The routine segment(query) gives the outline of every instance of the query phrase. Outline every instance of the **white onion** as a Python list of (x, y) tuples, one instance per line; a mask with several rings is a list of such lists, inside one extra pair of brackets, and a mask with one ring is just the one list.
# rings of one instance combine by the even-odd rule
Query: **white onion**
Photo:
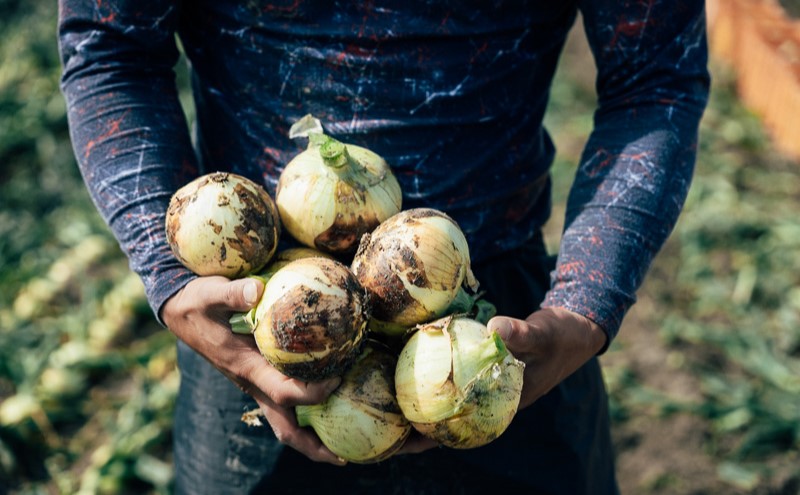
[(482, 324), (466, 317), (451, 315), (431, 323), (421, 325), (404, 346), (398, 359), (395, 380), (398, 402), (405, 416), (420, 433), (453, 448), (473, 448), (487, 444), (504, 432), (516, 413), (521, 396), (524, 364), (513, 357), (496, 332), (491, 332)]
[(402, 446), (412, 429), (410, 424), (403, 415), (395, 398), (394, 379), (396, 357), (384, 347), (371, 340), (356, 361), (343, 377), (341, 384), (322, 404), (296, 407), (298, 422), (301, 426), (311, 426), (324, 444), (336, 455), (348, 461), (358, 463), (374, 463), (388, 458)]
[(277, 209), (272, 199), (262, 187), (247, 178), (232, 173), (216, 172), (199, 177), (179, 189), (172, 197), (167, 211), (166, 232), (168, 242), (172, 250), (181, 263), (198, 275), (220, 275), (230, 278), (238, 278), (259, 270), (271, 259), (277, 248), (280, 232), (280, 224)]
[[(249, 277), (259, 280), (264, 284), (281, 268), (293, 261), (300, 259), (315, 257), (321, 257), (331, 259), (335, 259), (330, 255), (311, 248), (301, 247), (295, 247), (282, 250), (276, 253), (272, 260), (259, 272)], [(249, 334), (254, 331), (266, 307), (262, 305), (257, 305), (245, 313), (236, 313), (230, 317), (229, 322), (233, 332), (241, 334)]]
[(401, 209), (401, 193), (399, 184), (384, 159), (368, 149), (350, 144), (345, 144), (323, 134), (319, 121), (307, 115), (293, 126), (290, 137), (304, 136), (309, 138), (308, 147), (289, 162), (281, 174), (276, 194), (276, 201), (284, 227), (294, 238), (304, 245), (335, 254), (353, 254), (362, 235), (373, 230), (377, 225)]
[(463, 233), (453, 219), (440, 211), (428, 208), (417, 208), (400, 212), (384, 222), (370, 234), (363, 237), (351, 266), (359, 281), (370, 294), (376, 329), (386, 333), (403, 332), (410, 327), (444, 316), (463, 284), (474, 290), (479, 285), (471, 271), (468, 245)]
[(342, 374), (360, 352), (366, 335), (369, 310), (367, 295), (347, 266), (337, 261), (320, 257), (313, 257), (292, 261), (273, 274), (267, 283), (257, 309), (258, 321), (254, 334), (259, 349), (268, 362), (288, 376), (306, 381), (316, 381)]

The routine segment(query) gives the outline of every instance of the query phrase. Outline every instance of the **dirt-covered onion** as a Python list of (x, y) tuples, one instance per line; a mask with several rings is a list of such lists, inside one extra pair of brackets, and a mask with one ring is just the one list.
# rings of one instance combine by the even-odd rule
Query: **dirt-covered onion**
[(292, 261), (274, 273), (266, 284), (258, 309), (259, 320), (254, 332), (255, 339), (260, 351), (269, 363), (288, 376), (306, 381), (316, 381), (342, 374), (353, 361), (361, 350), (367, 331), (369, 307), (366, 293), (347, 266), (337, 261), (320, 257), (313, 257)]
[(336, 455), (348, 461), (362, 464), (378, 462), (391, 456), (403, 445), (412, 428), (400, 409), (395, 396), (394, 376), (397, 359), (388, 349), (374, 341), (369, 341), (355, 362), (343, 376), (341, 385), (321, 404), (297, 406), (296, 411), (299, 425), (312, 427), (325, 445)]
[(373, 230), (378, 224), (401, 210), (401, 193), (399, 184), (383, 157), (365, 148), (340, 142), (324, 134), (318, 120), (306, 115), (292, 127), (290, 137), (309, 137), (308, 147), (289, 162), (281, 174), (276, 194), (276, 201), (284, 227), (294, 238), (304, 245), (335, 254), (353, 254), (362, 235)]
[(277, 209), (273, 200), (261, 186), (242, 176), (230, 173), (217, 172), (204, 175), (190, 182), (175, 192), (171, 199), (166, 215), (166, 233), (168, 242), (172, 250), (181, 263), (198, 275), (220, 275), (230, 278), (237, 278), (257, 271), (267, 264), (277, 249), (280, 232), (280, 223)]
[(483, 324), (463, 316), (451, 315), (419, 327), (406, 344), (399, 355), (395, 378), (398, 402), (405, 416), (419, 432), (449, 447), (464, 449), (478, 447), (489, 443), (505, 431), (516, 413), (521, 396), (524, 364), (513, 357), (497, 333), (489, 331)]
[[(278, 251), (268, 265), (256, 274), (250, 275), (251, 278), (257, 279), (266, 284), (271, 277), (281, 268), (295, 260), (313, 257), (321, 257), (330, 259), (334, 259), (331, 255), (312, 248), (302, 247), (294, 247)], [(230, 325), (233, 332), (241, 334), (249, 334), (254, 331), (261, 316), (259, 310), (263, 313), (265, 306), (257, 305), (249, 311), (245, 313), (235, 313), (229, 320)]]
[(417, 208), (400, 212), (384, 222), (370, 234), (363, 237), (351, 267), (359, 281), (367, 290), (371, 297), (376, 330), (385, 333), (400, 333), (415, 325), (433, 320), (444, 315), (464, 284), (473, 290), (479, 286), (471, 270), (469, 251), (466, 239), (455, 221), (447, 215), (437, 210), (428, 208)]

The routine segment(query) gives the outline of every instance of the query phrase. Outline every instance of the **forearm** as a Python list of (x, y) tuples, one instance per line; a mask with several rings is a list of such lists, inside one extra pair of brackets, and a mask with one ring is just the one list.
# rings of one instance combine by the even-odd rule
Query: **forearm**
[(59, 36), (63, 65), (62, 89), (66, 99), (71, 137), (76, 158), (88, 189), (98, 210), (111, 228), (133, 269), (142, 277), (151, 306), (157, 312), (165, 300), (193, 277), (172, 255), (164, 234), (165, 213), (171, 194), (197, 170), (183, 113), (178, 100), (172, 67), (177, 59), (172, 25), (175, 7), (168, 2), (150, 4), (145, 8), (139, 8), (132, 2), (107, 2), (107, 11), (93, 2), (62, 1), (60, 5)]
[[(664, 113), (654, 109), (649, 111), (639, 110), (641, 120), (632, 118), (614, 119), (593, 133), (587, 145), (568, 200), (565, 224), (552, 286), (543, 305), (547, 307), (562, 307), (586, 316), (600, 325), (611, 340), (616, 335), (624, 315), (636, 300), (635, 293), (642, 283), (652, 260), (671, 232), (680, 213), (690, 185), (695, 160), (696, 136), (692, 126), (682, 133), (658, 123)], [(629, 127), (629, 133), (619, 128), (626, 123)]]
[(673, 229), (684, 203), (690, 184), (697, 151), (697, 130), (707, 100), (709, 84), (703, 1), (681, 0), (673, 5), (662, 3), (641, 3), (625, 4), (599, 0), (594, 2), (582, 2), (585, 28), (598, 66), (598, 109), (595, 115), (595, 126), (582, 156), (568, 200), (564, 230), (552, 286), (542, 306), (565, 308), (588, 317), (600, 325), (611, 341), (617, 333), (623, 317), (634, 301), (651, 262)]

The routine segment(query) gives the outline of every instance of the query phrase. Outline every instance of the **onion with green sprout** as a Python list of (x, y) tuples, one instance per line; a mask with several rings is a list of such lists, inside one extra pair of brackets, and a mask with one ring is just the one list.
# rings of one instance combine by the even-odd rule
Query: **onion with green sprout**
[(166, 236), (171, 249), (182, 264), (198, 275), (219, 275), (231, 278), (238, 278), (257, 271), (267, 264), (277, 249), (280, 232), (280, 221), (275, 203), (265, 190), (258, 184), (240, 175), (223, 172), (218, 172), (204, 175), (188, 183), (173, 194), (167, 211), (166, 222)]
[(290, 129), (290, 137), (308, 137), (308, 147), (289, 162), (280, 176), (276, 194), (276, 202), (285, 229), (298, 241), (304, 245), (334, 254), (353, 254), (362, 235), (373, 230), (381, 222), (400, 211), (402, 202), (400, 187), (390, 168), (382, 157), (368, 149), (350, 144), (346, 144), (324, 134), (320, 121), (307, 114)]
[(350, 365), (361, 350), (367, 331), (369, 312), (368, 296), (347, 266), (335, 260), (319, 257), (312, 257), (292, 261), (275, 272), (267, 282), (257, 309), (258, 321), (254, 334), (259, 350), (271, 365), (288, 376), (305, 381), (318, 381), (334, 376), (340, 376)]
[(417, 208), (400, 212), (382, 223), (371, 233), (363, 237), (351, 267), (359, 281), (370, 294), (373, 306), (374, 329), (382, 333), (398, 335), (417, 324), (428, 322), (445, 315), (464, 285), (473, 291), (479, 287), (470, 267), (470, 257), (466, 238), (455, 221), (443, 212), (428, 208)]
[(451, 315), (418, 327), (399, 354), (395, 377), (398, 402), (405, 416), (420, 433), (450, 447), (462, 449), (479, 447), (492, 441), (504, 432), (516, 413), (520, 401), (523, 379), (524, 363), (514, 358), (496, 332), (491, 332), (481, 323), (461, 315)]
[(321, 404), (296, 406), (298, 425), (312, 427), (326, 447), (339, 457), (350, 462), (365, 464), (378, 462), (391, 456), (402, 446), (413, 428), (401, 412), (395, 396), (394, 376), (397, 359), (387, 348), (374, 341), (369, 341), (355, 362), (343, 376), (341, 385)]

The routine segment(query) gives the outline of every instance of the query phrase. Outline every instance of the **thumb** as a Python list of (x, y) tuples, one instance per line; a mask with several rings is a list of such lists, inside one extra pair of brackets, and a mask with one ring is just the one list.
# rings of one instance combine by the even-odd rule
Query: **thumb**
[(524, 349), (527, 338), (528, 325), (525, 321), (502, 316), (496, 316), (489, 320), (486, 327), (491, 331), (495, 331), (503, 340), (506, 345), (512, 352), (515, 350)]
[(228, 282), (224, 284), (216, 295), (215, 306), (233, 311), (246, 311), (258, 304), (263, 290), (263, 285), (260, 281), (247, 277)]

